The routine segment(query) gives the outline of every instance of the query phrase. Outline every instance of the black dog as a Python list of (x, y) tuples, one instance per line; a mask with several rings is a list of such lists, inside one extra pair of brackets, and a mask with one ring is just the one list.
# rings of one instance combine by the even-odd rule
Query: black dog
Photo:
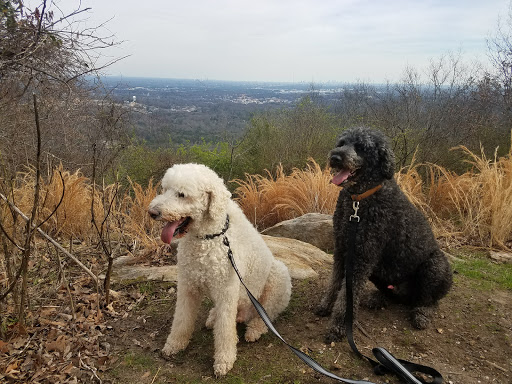
[[(379, 289), (368, 303), (370, 307), (382, 307), (390, 297), (412, 308), (412, 324), (419, 329), (427, 328), (434, 308), (442, 297), (446, 295), (452, 285), (452, 271), (446, 256), (440, 249), (425, 217), (407, 198), (394, 180), (394, 155), (385, 137), (378, 131), (360, 127), (347, 130), (339, 137), (335, 148), (329, 154), (330, 167), (336, 172), (332, 182), (343, 187), (340, 193), (333, 219), (335, 241), (334, 262), (330, 286), (316, 311), (316, 315), (327, 316), (331, 314), (330, 329), (326, 337), (326, 342), (340, 340), (345, 334), (345, 259), (348, 255), (350, 216), (358, 216), (360, 220), (355, 238), (353, 268), (354, 312), (357, 307), (368, 278)], [(356, 213), (353, 203), (359, 199), (359, 208)]]

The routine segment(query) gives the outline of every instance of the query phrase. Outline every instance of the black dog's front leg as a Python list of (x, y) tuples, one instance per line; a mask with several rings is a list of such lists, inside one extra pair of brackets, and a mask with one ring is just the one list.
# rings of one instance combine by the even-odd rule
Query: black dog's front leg
[(314, 312), (318, 316), (326, 317), (330, 315), (333, 309), (334, 304), (338, 297), (341, 289), (344, 276), (344, 262), (343, 258), (337, 256), (335, 251), (335, 254), (333, 266), (330, 283), (327, 291), (323, 297), (320, 303), (317, 307)]
[(345, 325), (346, 303), (346, 283), (345, 279), (342, 279), (342, 283), (333, 306), (330, 320), (328, 333), (326, 335), (324, 340), (326, 344), (330, 344), (332, 342), (341, 340), (346, 334)]
[[(327, 334), (325, 337), (325, 343), (329, 344), (334, 341), (340, 341), (346, 334), (345, 323), (347, 307), (346, 292), (346, 279), (342, 279), (342, 283), (332, 310), (329, 329)], [(365, 288), (366, 282), (370, 273), (371, 268), (365, 268), (369, 266), (365, 266), (364, 268), (354, 268), (352, 279), (353, 293), (353, 318), (355, 321), (357, 310), (362, 294)]]

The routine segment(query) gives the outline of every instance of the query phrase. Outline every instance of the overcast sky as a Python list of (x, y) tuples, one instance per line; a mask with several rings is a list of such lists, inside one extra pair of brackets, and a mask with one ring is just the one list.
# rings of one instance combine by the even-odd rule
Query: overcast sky
[(450, 53), (462, 52), (464, 60), (487, 62), (486, 38), (496, 31), (499, 17), (506, 21), (510, 0), (252, 0), (137, 0), (82, 0), (82, 7), (91, 7), (88, 23), (92, 25), (108, 20), (108, 30), (123, 42), (121, 50), (109, 52), (114, 56), (132, 55), (109, 68), (108, 73), (112, 75), (222, 80), (306, 82), (348, 82), (359, 81), (372, 82), (397, 81), (408, 66), (421, 70), (427, 68), (429, 61)]

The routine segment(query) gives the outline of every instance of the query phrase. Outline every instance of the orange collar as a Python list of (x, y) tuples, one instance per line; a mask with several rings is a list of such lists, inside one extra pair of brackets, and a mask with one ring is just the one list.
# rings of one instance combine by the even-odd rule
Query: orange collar
[(360, 201), (365, 198), (370, 196), (381, 189), (382, 188), (382, 184), (380, 184), (375, 187), (371, 189), (370, 189), (363, 193), (358, 195), (354, 194), (355, 195), (351, 195), (352, 200), (355, 201)]

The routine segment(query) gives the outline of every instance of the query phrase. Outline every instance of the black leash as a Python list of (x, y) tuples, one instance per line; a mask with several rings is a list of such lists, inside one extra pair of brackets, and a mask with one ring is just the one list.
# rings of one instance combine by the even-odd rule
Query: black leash
[(324, 368), (312, 358), (303, 352), (289, 344), (279, 333), (272, 323), (265, 310), (256, 298), (252, 294), (244, 282), (234, 260), (233, 255), (228, 238), (224, 235), (223, 242), (228, 248), (228, 257), (232, 265), (247, 293), (253, 305), (263, 321), (272, 332), (297, 356), (307, 365), (316, 371), (326, 376), (341, 382), (351, 384), (375, 384), (375, 383), (363, 380), (352, 380), (339, 377), (328, 371)]
[[(374, 372), (378, 375), (382, 375), (388, 373), (392, 373), (399, 377), (404, 383), (413, 384), (439, 384), (443, 383), (442, 375), (436, 370), (430, 367), (399, 359), (397, 359), (385, 349), (381, 347), (373, 348), (372, 351), (377, 361), (364, 355), (358, 350), (353, 337), (353, 309), (354, 305), (353, 300), (353, 260), (356, 253), (356, 236), (359, 223), (361, 219), (357, 213), (359, 209), (359, 201), (366, 196), (359, 198), (363, 195), (356, 196), (352, 196), (354, 213), (349, 219), (350, 225), (348, 249), (348, 256), (345, 260), (346, 300), (345, 327), (348, 342), (351, 348), (360, 358), (364, 358), (373, 366)], [(432, 377), (432, 381), (426, 381), (413, 375), (413, 372), (422, 373)]]
[(228, 249), (227, 254), (233, 268), (238, 276), (241, 283), (244, 287), (253, 305), (261, 318), (269, 329), (297, 356), (307, 365), (316, 371), (326, 376), (344, 383), (351, 384), (375, 384), (375, 383), (363, 380), (352, 380), (339, 377), (328, 371), (324, 368), (312, 358), (303, 352), (289, 344), (279, 333), (271, 321), (268, 315), (263, 307), (250, 291), (243, 280), (234, 260), (233, 253), (230, 246), (229, 240), (225, 234), (229, 227), (229, 214), (226, 218), (226, 222), (224, 227), (219, 233), (203, 236), (202, 239), (212, 239), (224, 235), (223, 242)]
[[(394, 373), (399, 377), (405, 380), (405, 383), (416, 384), (442, 384), (442, 377), (437, 371), (432, 368), (402, 360), (398, 360), (391, 355), (388, 351), (383, 348), (374, 348), (372, 351), (379, 362), (373, 360), (360, 353), (355, 344), (353, 337), (353, 329), (352, 329), (353, 317), (352, 273), (348, 274), (348, 269), (346, 269), (347, 284), (346, 282), (347, 305), (346, 320), (345, 324), (348, 341), (352, 349), (359, 357), (364, 358), (370, 362), (374, 368), (374, 372), (379, 375), (390, 373)], [(317, 372), (340, 382), (350, 384), (376, 384), (372, 382), (364, 380), (353, 380), (340, 377), (328, 371), (312, 358), (308, 355), (288, 343), (280, 334), (274, 326), (264, 308), (250, 291), (243, 280), (235, 262), (228, 238), (225, 234), (229, 227), (229, 216), (227, 216), (225, 225), (220, 233), (204, 236), (203, 239), (211, 239), (223, 235), (223, 243), (228, 248), (227, 255), (241, 283), (244, 287), (253, 305), (261, 318), (268, 328), (299, 358), (307, 365)], [(411, 372), (422, 372), (434, 378), (431, 382), (424, 381), (415, 377)], [(355, 235), (357, 228), (357, 224), (353, 226), (354, 232), (349, 244), (352, 256), (355, 251)], [(352, 261), (348, 257), (346, 268), (353, 269)], [(355, 214), (351, 217), (357, 217), (357, 209), (355, 209)], [(355, 224), (360, 220), (354, 220)]]

